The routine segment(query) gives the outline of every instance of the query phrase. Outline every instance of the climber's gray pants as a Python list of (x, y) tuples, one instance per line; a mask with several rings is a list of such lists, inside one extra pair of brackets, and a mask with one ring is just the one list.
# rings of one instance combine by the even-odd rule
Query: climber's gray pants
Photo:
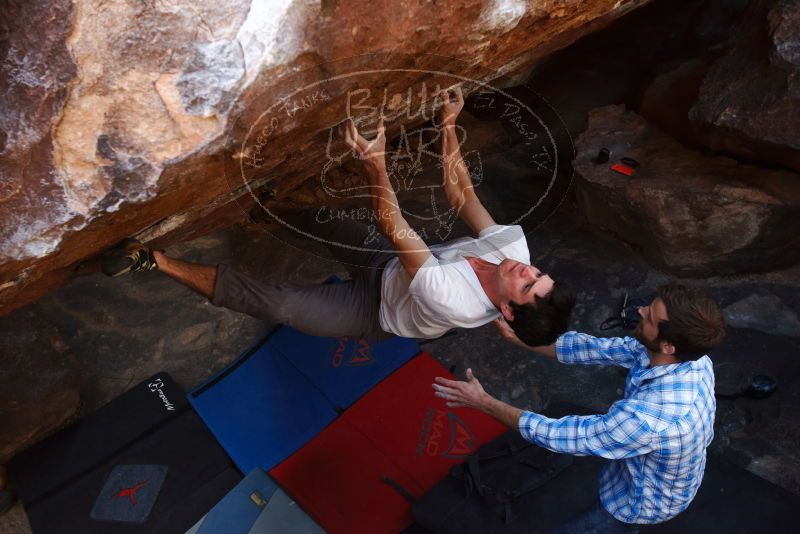
[[(378, 316), (380, 303), (383, 270), (387, 262), (395, 256), (392, 246), (382, 235), (371, 232), (366, 224), (348, 219), (319, 223), (316, 216), (317, 209), (281, 213), (281, 217), (293, 226), (324, 241), (336, 259), (345, 265), (352, 279), (343, 283), (307, 286), (298, 288), (263, 283), (235, 271), (225, 264), (219, 264), (212, 303), (271, 322), (286, 324), (308, 334), (327, 337), (350, 336), (378, 340), (393, 337), (381, 329)], [(352, 250), (345, 246), (361, 247), (370, 250)]]

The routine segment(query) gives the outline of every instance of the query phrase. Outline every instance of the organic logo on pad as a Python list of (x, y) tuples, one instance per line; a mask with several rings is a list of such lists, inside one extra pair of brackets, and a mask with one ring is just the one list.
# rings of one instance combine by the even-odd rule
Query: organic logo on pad
[(127, 497), (129, 500), (132, 506), (136, 507), (135, 495), (138, 490), (149, 483), (149, 480), (145, 480), (144, 482), (139, 483), (134, 486), (127, 488), (121, 489), (114, 497), (120, 498)]
[(476, 439), (465, 423), (454, 413), (442, 410), (429, 409), (424, 419), (418, 443), (417, 450), (417, 455), (438, 456), (461, 459), (473, 452)]
[(343, 337), (338, 339), (338, 345), (331, 359), (331, 364), (333, 367), (348, 366), (359, 366), (368, 365), (374, 362), (374, 358), (371, 352), (371, 347), (368, 341), (364, 339), (356, 339), (348, 337)]

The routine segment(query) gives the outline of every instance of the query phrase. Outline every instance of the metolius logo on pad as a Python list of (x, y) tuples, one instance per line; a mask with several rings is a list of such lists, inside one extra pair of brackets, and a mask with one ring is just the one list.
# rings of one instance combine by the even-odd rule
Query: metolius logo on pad
[[(368, 140), (374, 138), (381, 120), (386, 128), (385, 166), (404, 218), (428, 246), (468, 235), (470, 231), (460, 221), (459, 211), (446, 199), (443, 174), (449, 160), (442, 153), (441, 109), (444, 94), (460, 89), (466, 102), (454, 128), (473, 187), (498, 224), (521, 225), (526, 233), (532, 232), (554, 212), (566, 196), (572, 177), (571, 162), (575, 153), (568, 130), (554, 109), (535, 92), (497, 73), (441, 56), (390, 54), (369, 54), (317, 65), (286, 75), (275, 90), (238, 108), (236, 118), (227, 132), (224, 159), (225, 175), (233, 196), (254, 220), (275, 223), (266, 226), (280, 238), (293, 233), (331, 246), (380, 253), (379, 217), (370, 206), (375, 189), (369, 184), (357, 155), (343, 141), (341, 126), (351, 120)], [(355, 222), (368, 226), (367, 237), (361, 246), (334, 242), (329, 226)], [(316, 209), (317, 236), (293, 226), (281, 210), (291, 207)]]
[(168, 411), (175, 411), (175, 407), (173, 403), (169, 401), (163, 390), (165, 385), (162, 380), (158, 378), (148, 384), (148, 387), (151, 392), (156, 393), (163, 403), (165, 407)]

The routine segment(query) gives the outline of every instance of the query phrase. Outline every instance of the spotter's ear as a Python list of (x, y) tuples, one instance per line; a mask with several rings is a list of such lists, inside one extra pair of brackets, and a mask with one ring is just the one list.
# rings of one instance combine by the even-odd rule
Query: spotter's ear
[(509, 304), (505, 303), (501, 305), (500, 310), (502, 314), (506, 321), (513, 321), (514, 319), (514, 315), (513, 310)]
[(671, 343), (666, 341), (661, 341), (660, 344), (660, 349), (662, 353), (672, 356), (675, 355), (676, 350), (675, 346)]

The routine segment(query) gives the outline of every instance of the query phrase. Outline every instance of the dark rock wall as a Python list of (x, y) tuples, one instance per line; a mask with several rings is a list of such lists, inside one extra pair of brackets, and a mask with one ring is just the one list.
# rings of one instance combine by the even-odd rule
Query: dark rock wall
[(794, 0), (760, 0), (751, 3), (740, 25), (732, 31), (728, 52), (712, 64), (699, 90), (699, 96), (689, 115), (700, 137), (710, 148), (765, 163), (772, 163), (800, 171), (800, 3)]

